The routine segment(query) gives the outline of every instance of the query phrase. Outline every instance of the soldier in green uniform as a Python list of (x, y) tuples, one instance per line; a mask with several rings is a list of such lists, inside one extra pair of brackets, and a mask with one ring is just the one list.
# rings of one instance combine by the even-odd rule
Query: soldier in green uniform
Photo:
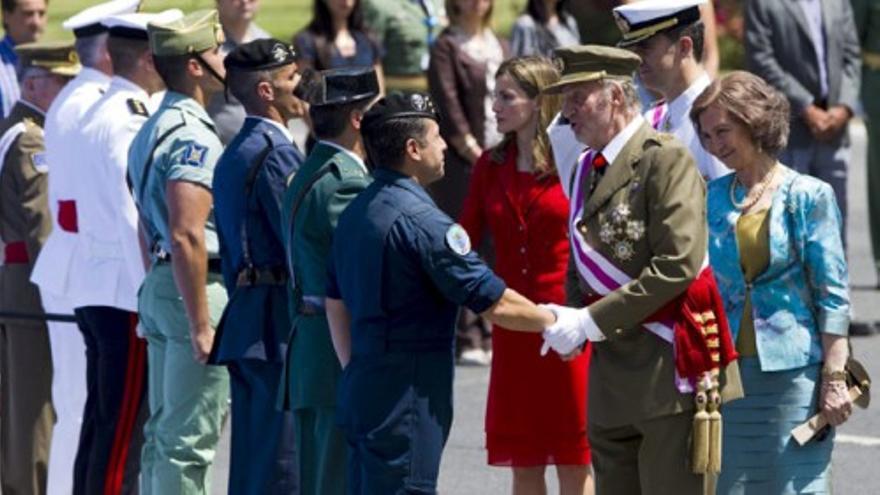
[(386, 92), (395, 90), (428, 92), (426, 73), (428, 66), (430, 47), (447, 22), (445, 9), (443, 0), (365, 0), (364, 5), (365, 20), (375, 34), (383, 41), (384, 55), (382, 60)]
[(346, 488), (346, 451), (344, 437), (335, 423), (336, 388), (341, 371), (331, 340), (324, 307), (328, 260), (333, 233), (342, 210), (368, 185), (370, 178), (364, 160), (366, 153), (360, 133), (360, 124), (367, 107), (379, 94), (377, 75), (373, 69), (338, 69), (322, 72), (310, 100), (310, 115), (314, 132), (319, 140), (285, 192), (282, 209), (282, 230), (293, 293), (293, 329), (285, 365), (284, 404), (293, 409), (301, 495), (342, 495)]
[(865, 121), (868, 133), (868, 150), (867, 175), (870, 230), (875, 268), (878, 274), (877, 284), (880, 288), (880, 100), (876, 96), (880, 87), (880, 0), (851, 0), (862, 51), (862, 72), (861, 99), (866, 116)]
[(217, 235), (213, 223), (211, 190), (214, 166), (223, 150), (213, 123), (203, 107), (210, 97), (223, 89), (224, 70), (219, 49), (224, 37), (215, 11), (199, 11), (167, 24), (149, 24), (148, 29), (155, 66), (169, 90), (159, 109), (142, 127), (129, 149), (128, 174), (141, 219), (143, 245), (149, 250), (151, 265), (138, 297), (139, 312), (148, 347), (150, 417), (145, 426), (145, 441), (142, 452), (141, 493), (147, 495), (209, 494), (210, 469), (227, 406), (229, 385), (226, 368), (204, 365), (212, 346), (215, 328), (228, 298), (221, 277)]
[[(0, 312), (17, 312), (39, 317), (43, 311), (37, 287), (29, 281), (34, 262), (51, 229), (51, 218), (47, 196), (47, 165), (44, 154), (43, 126), (46, 110), (69, 79), (81, 70), (72, 43), (56, 44), (34, 43), (17, 46), (16, 51), (20, 58), (19, 77), (22, 97), (12, 108), (8, 117), (0, 123), (0, 239), (4, 245), (3, 262), (0, 266)], [(52, 364), (48, 332), (45, 321), (2, 318), (0, 322), (0, 453), (0, 490), (4, 493), (45, 494), (50, 444), (55, 417), (51, 399)]]

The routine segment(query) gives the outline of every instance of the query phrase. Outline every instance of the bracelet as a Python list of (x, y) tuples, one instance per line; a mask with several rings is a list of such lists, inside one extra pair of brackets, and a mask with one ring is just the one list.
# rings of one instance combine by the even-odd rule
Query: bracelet
[(822, 368), (822, 376), (823, 380), (828, 381), (841, 381), (846, 382), (847, 374), (845, 370), (833, 370), (826, 368)]

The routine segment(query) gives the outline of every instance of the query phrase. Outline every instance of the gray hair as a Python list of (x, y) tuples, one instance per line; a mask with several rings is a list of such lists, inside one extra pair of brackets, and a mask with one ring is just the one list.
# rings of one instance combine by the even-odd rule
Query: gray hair
[(106, 32), (98, 35), (77, 38), (75, 42), (75, 49), (79, 57), (81, 64), (86, 67), (94, 68), (99, 65), (101, 59), (106, 48), (106, 44), (108, 36)]
[(639, 96), (634, 82), (631, 78), (619, 79), (606, 78), (602, 80), (602, 87), (608, 97), (611, 96), (612, 87), (619, 86), (623, 94), (624, 104), (626, 110), (630, 117), (634, 117), (642, 113), (641, 100)]

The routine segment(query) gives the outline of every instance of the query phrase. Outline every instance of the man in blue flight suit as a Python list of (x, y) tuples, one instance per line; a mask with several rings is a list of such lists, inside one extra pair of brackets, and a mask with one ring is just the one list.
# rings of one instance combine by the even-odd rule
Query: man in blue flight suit
[(244, 107), (247, 113), (243, 126), (218, 160), (213, 181), (215, 220), (219, 238), (223, 274), (229, 300), (217, 330), (210, 362), (226, 365), (230, 373), (232, 408), (231, 458), (228, 489), (230, 494), (286, 494), (295, 491), (296, 479), (292, 414), (275, 410), (275, 399), (283, 367), (286, 344), (291, 326), (289, 314), (286, 270), (280, 220), (282, 199), (288, 180), (305, 160), (286, 126), (289, 120), (303, 117), (307, 105), (294, 94), (300, 79), (293, 49), (276, 39), (260, 39), (236, 47), (224, 60), (227, 76), (227, 88)]
[(342, 495), (346, 489), (345, 465), (346, 447), (342, 432), (335, 423), (336, 386), (341, 369), (335, 356), (324, 312), (324, 293), (327, 283), (327, 265), (333, 233), (339, 216), (354, 197), (369, 184), (369, 173), (363, 159), (366, 155), (360, 132), (361, 120), (367, 108), (379, 94), (378, 78), (372, 67), (322, 71), (316, 79), (306, 84), (313, 131), (319, 140), (285, 192), (282, 223), (288, 264), (292, 277), (293, 330), (286, 359), (285, 382), (281, 389), (284, 405), (293, 410), (299, 469), (301, 495)]
[[(349, 446), (349, 494), (435, 494), (441, 454), (451, 428), (454, 362), (453, 345), (458, 306), (464, 306), (503, 327), (524, 331), (539, 331), (554, 324), (555, 316), (507, 287), (472, 250), (467, 234), (434, 204), (423, 187), (443, 176), (445, 141), (439, 136), (438, 120), (428, 97), (418, 94), (406, 95), (393, 93), (373, 106), (363, 118), (364, 138), (374, 170), (374, 182), (344, 210), (334, 236), (327, 288), (326, 310), (335, 349), (344, 370), (339, 386), (338, 418)], [(352, 256), (351, 246), (356, 246), (358, 256)]]

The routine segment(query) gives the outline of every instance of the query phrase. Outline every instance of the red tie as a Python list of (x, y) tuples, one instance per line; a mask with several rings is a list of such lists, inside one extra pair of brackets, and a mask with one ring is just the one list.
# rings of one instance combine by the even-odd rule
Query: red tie
[(602, 170), (604, 173), (604, 168), (608, 163), (604, 156), (600, 153), (596, 153), (592, 160), (592, 167), (598, 171)]

